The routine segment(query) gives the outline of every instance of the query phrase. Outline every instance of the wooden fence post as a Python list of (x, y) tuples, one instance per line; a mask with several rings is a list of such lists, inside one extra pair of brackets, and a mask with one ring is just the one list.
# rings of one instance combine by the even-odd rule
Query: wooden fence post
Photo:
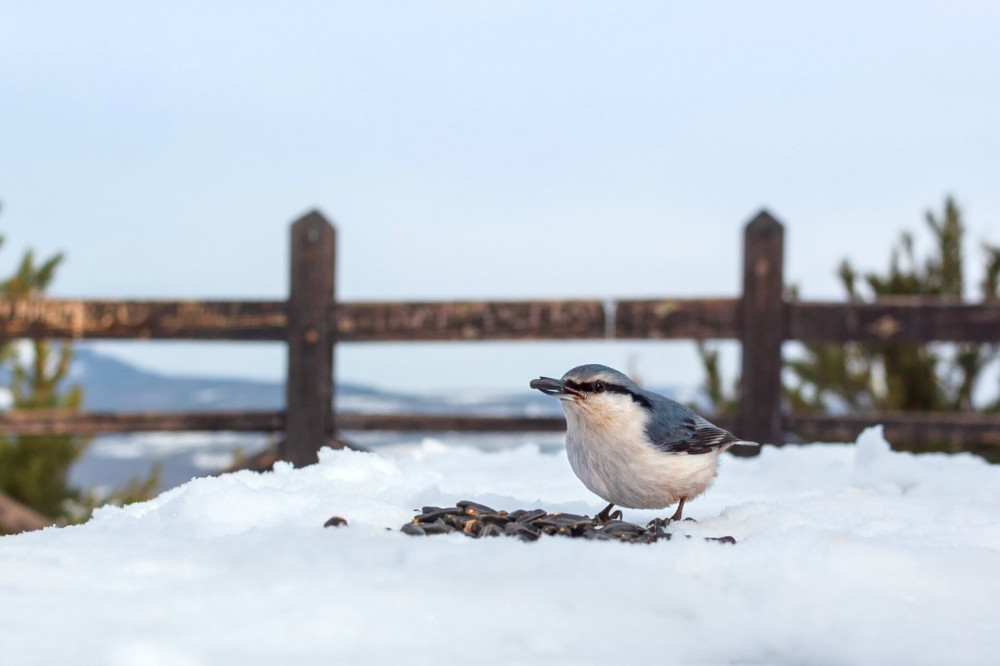
[(280, 452), (281, 458), (299, 467), (317, 462), (319, 449), (330, 442), (333, 429), (333, 355), (334, 331), (330, 330), (328, 312), (334, 296), (335, 248), (335, 229), (318, 211), (312, 211), (295, 222), (291, 228), (291, 281), (287, 315), (288, 369), (286, 391), (286, 422), (285, 441)]
[[(744, 264), (744, 278), (741, 319), (742, 329), (742, 371), (740, 408), (737, 435), (748, 440), (779, 445), (783, 443), (781, 419), (781, 399), (782, 343), (784, 336), (786, 311), (783, 296), (783, 226), (766, 211), (762, 211), (745, 227)], [(741, 453), (755, 454), (760, 449), (752, 449)]]

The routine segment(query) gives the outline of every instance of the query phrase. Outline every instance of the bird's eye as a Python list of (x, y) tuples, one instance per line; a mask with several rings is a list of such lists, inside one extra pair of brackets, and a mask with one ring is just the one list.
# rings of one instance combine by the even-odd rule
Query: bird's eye
[(598, 380), (593, 383), (593, 391), (596, 393), (601, 393), (605, 391), (606, 387), (605, 382)]

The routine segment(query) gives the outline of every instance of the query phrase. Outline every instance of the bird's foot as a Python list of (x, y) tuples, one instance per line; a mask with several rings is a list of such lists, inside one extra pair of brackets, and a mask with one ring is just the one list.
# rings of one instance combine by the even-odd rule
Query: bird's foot
[(609, 504), (608, 506), (595, 516), (594, 521), (597, 525), (604, 525), (610, 520), (621, 520), (623, 515), (621, 510), (610, 511), (614, 506), (614, 504)]
[[(647, 528), (654, 532), (660, 530), (670, 523), (682, 520), (682, 513), (687, 498), (681, 498), (674, 514), (668, 518), (657, 518), (647, 524)], [(683, 520), (695, 522), (693, 518), (686, 518)]]
[(647, 529), (653, 532), (657, 532), (660, 531), (670, 523), (673, 521), (669, 518), (656, 518), (646, 524)]
[(603, 512), (595, 516), (594, 523), (600, 526), (604, 525), (612, 520), (622, 520), (623, 515), (621, 510), (616, 510), (606, 514)]

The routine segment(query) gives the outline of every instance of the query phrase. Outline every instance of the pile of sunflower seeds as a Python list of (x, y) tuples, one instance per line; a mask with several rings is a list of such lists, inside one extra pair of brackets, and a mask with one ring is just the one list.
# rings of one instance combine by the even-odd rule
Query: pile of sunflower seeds
[[(425, 506), (411, 522), (402, 526), (401, 531), (407, 534), (417, 536), (446, 534), (458, 532), (473, 538), (504, 536), (515, 537), (525, 541), (535, 541), (543, 535), (558, 535), (596, 540), (612, 540), (637, 543), (651, 543), (672, 538), (673, 534), (665, 531), (661, 525), (644, 526), (620, 520), (611, 520), (599, 525), (592, 517), (558, 512), (550, 514), (541, 509), (508, 511), (499, 510), (471, 501), (461, 501), (452, 507)], [(726, 543), (737, 543), (732, 536), (724, 536), (705, 540)]]

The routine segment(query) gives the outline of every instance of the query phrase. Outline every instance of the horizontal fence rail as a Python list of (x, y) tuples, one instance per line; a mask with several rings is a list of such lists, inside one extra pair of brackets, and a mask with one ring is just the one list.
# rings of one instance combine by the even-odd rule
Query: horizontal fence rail
[(970, 413), (909, 412), (882, 412), (839, 414), (789, 414), (782, 417), (787, 431), (796, 433), (802, 441), (852, 441), (867, 427), (882, 425), (886, 437), (891, 441), (901, 441), (922, 443), (931, 442), (947, 443), (957, 450), (972, 444), (1000, 445), (1000, 414)]
[(561, 301), (536, 301), (384, 303), (362, 303), (340, 302), (331, 308), (330, 317), (339, 342), (497, 340), (600, 339), (607, 336), (605, 305), (598, 300), (565, 300)]
[[(237, 432), (282, 432), (286, 426), (285, 411), (154, 412), (126, 413), (69, 412), (64, 410), (30, 410), (28, 411), (0, 413), (0, 435), (57, 435), (76, 434), (87, 435), (132, 432), (230, 431)], [(565, 420), (561, 417), (491, 416), (433, 414), (409, 414), (341, 413), (336, 415), (337, 428), (342, 431), (449, 432), (456, 431), (492, 433), (515, 432), (562, 432), (565, 428)], [(336, 433), (328, 426), (325, 433), (332, 438)]]
[[(435, 302), (340, 302), (329, 305), (329, 325), (335, 330), (337, 342), (401, 342), (410, 341), (607, 339), (740, 339), (739, 299), (574, 300)], [(0, 300), (0, 339), (138, 339), (284, 341), (287, 335), (287, 305), (285, 301), (133, 301), (36, 299), (16, 302)], [(869, 303), (788, 302), (783, 340), (837, 344), (848, 342), (899, 344), (941, 341), (964, 342), (1000, 342), (1000, 303), (961, 304), (902, 298)]]
[(622, 300), (614, 301), (614, 337), (621, 339), (714, 339), (739, 338), (741, 333), (738, 321), (740, 304), (737, 299), (718, 299), (668, 299)]
[(285, 411), (261, 411), (159, 412), (118, 413), (110, 412), (75, 412), (64, 410), (33, 410), (0, 412), (0, 435), (61, 435), (70, 434), (87, 435), (130, 432), (230, 431), (237, 432), (278, 432), (286, 430)]
[(258, 341), (282, 341), (286, 340), (287, 306), (285, 301), (129, 301), (32, 299), (16, 301), (0, 300), (0, 341), (22, 338), (43, 339), (164, 339)]
[[(655, 300), (572, 300), (429, 302), (339, 302), (329, 305), (327, 316), (338, 342), (369, 342), (550, 339), (733, 338), (739, 335), (736, 321), (738, 302), (734, 299), (663, 299)], [(287, 336), (287, 304), (283, 301), (97, 301), (38, 299), (18, 302), (0, 301), (0, 339), (94, 339), (285, 340)]]
[[(84, 413), (59, 410), (31, 410), (29, 411), (0, 413), (0, 435), (88, 435), (133, 432), (229, 431), (236, 432), (282, 432), (285, 428), (285, 413), (281, 411), (253, 411), (105, 413)], [(853, 441), (865, 428), (883, 424), (888, 439), (918, 442), (944, 442), (957, 447), (973, 444), (1000, 445), (1000, 414), (966, 413), (872, 412), (849, 414), (787, 414), (782, 416), (782, 426), (786, 431), (795, 433), (801, 441)], [(338, 430), (350, 432), (378, 431), (423, 433), (458, 432), (487, 433), (535, 433), (564, 432), (566, 425), (562, 416), (498, 416), (421, 414), (338, 413), (335, 418)], [(707, 418), (721, 427), (732, 431), (738, 423), (734, 415), (716, 415)], [(337, 435), (330, 426), (326, 433), (331, 439)]]
[(792, 302), (787, 307), (785, 339), (813, 343), (834, 343), (855, 342), (896, 344), (944, 341), (957, 342), (1000, 342), (1000, 301), (973, 304), (898, 297), (871, 303), (822, 303)]

